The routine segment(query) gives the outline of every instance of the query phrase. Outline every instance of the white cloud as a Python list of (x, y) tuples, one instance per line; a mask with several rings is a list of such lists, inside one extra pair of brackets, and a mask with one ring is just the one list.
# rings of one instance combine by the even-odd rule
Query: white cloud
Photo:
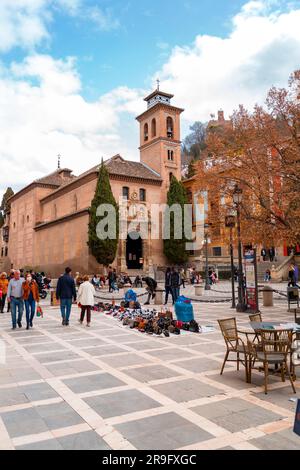
[(289, 74), (294, 70), (300, 68), (300, 7), (284, 11), (287, 2), (275, 0), (262, 0), (247, 2), (241, 10), (232, 20), (232, 30), (229, 36), (225, 38), (216, 37), (205, 35), (199, 35), (191, 47), (176, 47), (159, 73), (162, 83), (161, 88), (175, 93), (177, 102), (185, 108), (184, 118), (189, 121), (200, 120), (208, 120), (211, 113), (215, 113), (218, 109), (222, 108), (229, 114), (242, 103), (251, 108), (256, 102), (263, 103), (268, 89), (273, 85), (286, 86)]
[(89, 103), (81, 96), (81, 81), (76, 69), (76, 59), (57, 60), (45, 55), (28, 56), (22, 63), (12, 65), (9, 70), (2, 68), (0, 72), (0, 158), (1, 162), (0, 183), (0, 190), (3, 190), (8, 183), (15, 188), (19, 188), (30, 181), (55, 169), (58, 153), (62, 153), (62, 164), (71, 168), (77, 173), (91, 167), (99, 162), (102, 156), (106, 158), (120, 152), (127, 158), (138, 158), (138, 126), (134, 119), (137, 112), (144, 109), (141, 92), (123, 87), (118, 88), (107, 94), (100, 97), (97, 101)]
[(49, 23), (53, 20), (53, 16), (56, 11), (61, 10), (67, 15), (76, 17), (80, 20), (93, 22), (100, 31), (109, 31), (118, 27), (120, 22), (113, 15), (109, 9), (102, 9), (97, 6), (88, 6), (85, 0), (0, 0), (0, 52), (7, 52), (15, 47), (20, 47), (27, 50), (28, 49), (32, 51), (44, 41), (49, 41), (50, 37), (48, 31)]

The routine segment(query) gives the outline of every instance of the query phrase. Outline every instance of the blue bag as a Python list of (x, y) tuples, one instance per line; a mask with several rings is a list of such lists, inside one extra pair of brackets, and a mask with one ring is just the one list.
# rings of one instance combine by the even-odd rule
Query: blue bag
[(136, 292), (131, 289), (130, 289), (126, 292), (125, 297), (125, 301), (128, 302), (136, 302), (137, 298)]
[(175, 313), (178, 321), (187, 322), (194, 320), (194, 313), (192, 304), (190, 299), (188, 299), (183, 296), (179, 296), (175, 304)]

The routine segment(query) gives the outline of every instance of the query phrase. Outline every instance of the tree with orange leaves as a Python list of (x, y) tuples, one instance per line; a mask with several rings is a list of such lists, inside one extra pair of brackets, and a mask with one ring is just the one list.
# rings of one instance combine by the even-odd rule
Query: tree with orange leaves
[(206, 158), (199, 162), (196, 168), (195, 184), (198, 189), (207, 189), (211, 201), (208, 216), (214, 226), (224, 226), (224, 216), (233, 209), (232, 194), (236, 183), (243, 189), (243, 200), (241, 208), (243, 240), (250, 243), (263, 243), (268, 242), (270, 246), (284, 240), (292, 245), (299, 243), (300, 237), (300, 69), (290, 76), (288, 89), (279, 89), (274, 87), (269, 91), (266, 102), (266, 108), (256, 105), (252, 114), (242, 106), (232, 115), (229, 125), (210, 128), (207, 137)]

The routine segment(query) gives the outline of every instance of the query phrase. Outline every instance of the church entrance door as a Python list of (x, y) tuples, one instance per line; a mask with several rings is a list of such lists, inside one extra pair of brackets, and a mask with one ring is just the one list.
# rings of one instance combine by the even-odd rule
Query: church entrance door
[(142, 261), (143, 253), (142, 239), (138, 233), (137, 232), (133, 232), (128, 235), (127, 239), (126, 248), (126, 256), (127, 268), (130, 269), (142, 269), (143, 267)]

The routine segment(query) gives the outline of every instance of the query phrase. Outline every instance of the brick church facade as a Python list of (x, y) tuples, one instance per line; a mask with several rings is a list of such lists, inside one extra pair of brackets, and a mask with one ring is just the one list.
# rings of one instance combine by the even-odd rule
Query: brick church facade
[[(89, 209), (95, 193), (99, 165), (76, 177), (72, 175), (72, 170), (59, 168), (51, 174), (34, 181), (14, 195), (10, 200), (10, 211), (6, 217), (5, 225), (2, 230), (5, 235), (1, 252), (2, 268), (32, 267), (46, 272), (53, 276), (58, 276), (66, 265), (70, 265), (74, 271), (85, 273), (100, 272), (100, 267), (90, 252), (87, 244), (88, 238)], [(126, 160), (118, 154), (105, 162), (110, 178), (111, 187), (116, 201), (125, 200), (127, 205), (134, 212), (135, 205), (141, 207), (150, 214), (150, 204), (162, 204), (166, 202), (171, 175), (181, 178), (180, 116), (183, 110), (172, 105), (171, 100), (174, 96), (157, 90), (144, 99), (148, 104), (146, 111), (136, 118), (140, 126), (140, 162)], [(120, 240), (114, 265), (118, 270), (141, 269), (151, 273), (155, 267), (166, 263), (163, 253), (163, 241), (137, 238), (136, 242), (129, 239)]]

